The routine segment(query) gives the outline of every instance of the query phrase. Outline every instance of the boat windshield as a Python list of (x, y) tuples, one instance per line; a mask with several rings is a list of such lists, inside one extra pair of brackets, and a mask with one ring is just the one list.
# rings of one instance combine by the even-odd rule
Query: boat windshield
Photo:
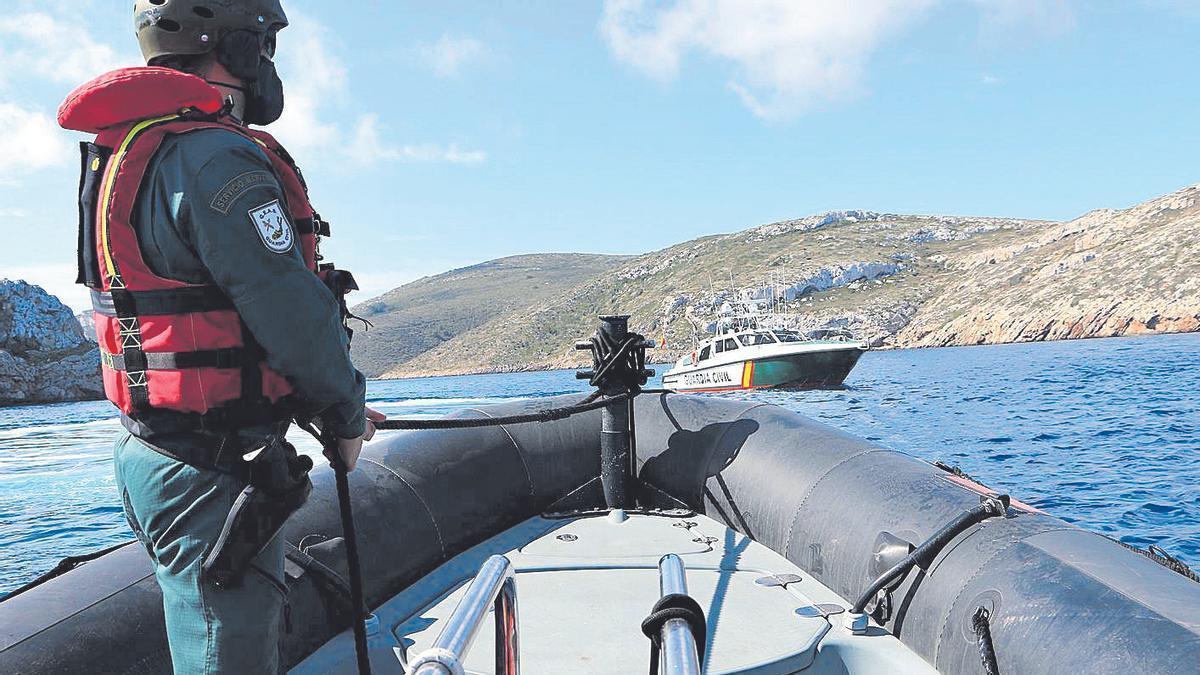
[(802, 342), (803, 338), (797, 333), (790, 331), (775, 331), (774, 335), (780, 342), (787, 343)]
[(751, 333), (738, 336), (742, 344), (748, 347), (752, 346), (772, 344), (777, 341), (768, 333)]

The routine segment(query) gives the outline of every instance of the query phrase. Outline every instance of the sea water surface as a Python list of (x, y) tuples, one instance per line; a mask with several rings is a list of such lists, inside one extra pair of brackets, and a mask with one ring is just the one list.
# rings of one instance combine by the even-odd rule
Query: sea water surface
[[(851, 374), (844, 389), (794, 392), (762, 391), (726, 395), (778, 404), (917, 457), (955, 464), (986, 484), (1065, 519), (1140, 547), (1155, 543), (1195, 567), (1200, 562), (1200, 334), (1013, 345), (869, 352)], [(120, 429), (108, 402), (0, 408), (0, 596), (53, 567), (60, 558), (90, 552), (133, 537), (125, 526), (114, 484), (110, 445)], [(369, 404), (392, 416), (430, 416), (472, 406), (587, 390), (569, 371), (370, 382)], [(293, 439), (309, 454), (318, 454), (315, 443), (294, 432)]]

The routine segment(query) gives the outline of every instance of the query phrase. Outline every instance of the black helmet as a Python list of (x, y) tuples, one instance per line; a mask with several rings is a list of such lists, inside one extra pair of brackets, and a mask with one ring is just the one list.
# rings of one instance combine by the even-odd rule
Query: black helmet
[(256, 33), (269, 33), (287, 26), (288, 20), (279, 0), (135, 0), (135, 26), (141, 50), (148, 65), (163, 57), (207, 54), (214, 50), (228, 34), (238, 31), (250, 31)]

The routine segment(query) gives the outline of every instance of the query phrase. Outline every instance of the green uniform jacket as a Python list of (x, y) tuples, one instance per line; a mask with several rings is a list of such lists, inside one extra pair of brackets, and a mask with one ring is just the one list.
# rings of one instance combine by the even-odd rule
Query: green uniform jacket
[[(167, 138), (150, 164), (135, 207), (134, 223), (143, 257), (155, 274), (192, 283), (216, 284), (230, 297), (246, 325), (267, 353), (268, 365), (291, 381), (306, 413), (319, 415), (339, 438), (354, 438), (365, 430), (365, 378), (350, 363), (347, 335), (342, 325), (338, 305), (330, 290), (305, 265), (298, 243), (279, 253), (266, 246), (248, 212), (274, 201), (287, 202), (269, 159), (257, 144), (229, 130), (205, 129)], [(174, 412), (155, 411), (136, 422), (125, 417), (125, 425), (132, 433), (159, 447), (211, 446), (214, 435), (181, 427)], [(251, 171), (270, 174), (219, 211), (211, 205), (214, 197), (230, 181)], [(280, 429), (276, 426), (240, 430), (240, 441), (248, 446)]]

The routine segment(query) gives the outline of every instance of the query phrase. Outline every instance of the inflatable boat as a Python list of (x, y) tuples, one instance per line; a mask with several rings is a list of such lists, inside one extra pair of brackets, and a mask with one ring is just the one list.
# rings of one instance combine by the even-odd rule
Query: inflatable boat
[[(999, 673), (1184, 673), (1200, 668), (1200, 584), (1099, 534), (1088, 532), (916, 458), (894, 452), (771, 405), (662, 393), (637, 396), (633, 504), (628, 510), (606, 508), (601, 459), (601, 410), (544, 423), (395, 433), (370, 445), (351, 480), (370, 629), (370, 658), (375, 672), (496, 673), (574, 674), (650, 672), (652, 645), (658, 643), (661, 672), (750, 673), (981, 673), (990, 654)], [(144, 552), (131, 542), (0, 603), (0, 673), (170, 673), (160, 595)], [(355, 659), (333, 472), (315, 470), (313, 496), (286, 526), (289, 627), (281, 649), (292, 673), (355, 673)], [(578, 402), (577, 396), (460, 411), (453, 418), (489, 418)]]

